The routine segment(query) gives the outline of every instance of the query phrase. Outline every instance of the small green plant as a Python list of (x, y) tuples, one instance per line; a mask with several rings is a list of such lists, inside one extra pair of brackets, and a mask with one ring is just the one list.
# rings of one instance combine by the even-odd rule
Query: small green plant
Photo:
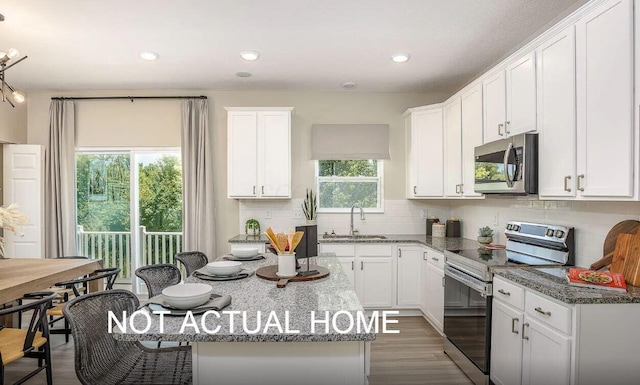
[(260, 225), (258, 221), (254, 219), (250, 219), (246, 221), (245, 228), (245, 233), (248, 235), (259, 235), (260, 233)]
[(317, 217), (317, 198), (314, 194), (312, 189), (306, 189), (306, 197), (301, 206), (306, 219), (309, 220), (315, 220)]
[(479, 236), (484, 237), (492, 237), (493, 235), (493, 229), (492, 229), (488, 226), (483, 227), (479, 228)]

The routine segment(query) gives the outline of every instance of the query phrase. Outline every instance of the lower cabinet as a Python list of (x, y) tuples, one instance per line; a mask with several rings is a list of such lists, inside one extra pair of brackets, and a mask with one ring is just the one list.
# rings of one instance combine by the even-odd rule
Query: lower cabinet
[(341, 265), (344, 272), (347, 276), (351, 284), (355, 291), (355, 256), (353, 257), (337, 257), (338, 260)]
[(444, 304), (444, 287), (443, 283), (444, 277), (444, 271), (436, 265), (428, 262), (426, 275), (427, 277), (427, 292), (422, 294), (426, 296), (426, 316), (436, 329), (443, 331)]
[(421, 298), (421, 278), (422, 248), (417, 246), (397, 246), (397, 304), (399, 307), (416, 308), (420, 306)]
[(496, 348), (491, 349), (491, 361), (490, 376), (494, 384), (499, 385), (521, 385), (522, 358), (522, 350), (523, 340), (521, 337), (521, 332), (523, 321), (523, 312), (514, 309), (498, 300), (494, 299), (492, 311), (492, 323), (491, 346)]
[(525, 315), (522, 333), (523, 343), (522, 366), (522, 385), (535, 385), (539, 384), (554, 385), (559, 385), (570, 384), (571, 358), (571, 338), (556, 332), (549, 327)]

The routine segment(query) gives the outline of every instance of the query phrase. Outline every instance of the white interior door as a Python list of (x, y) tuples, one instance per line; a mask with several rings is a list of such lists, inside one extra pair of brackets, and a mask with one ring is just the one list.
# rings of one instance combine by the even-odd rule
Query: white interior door
[(5, 207), (13, 203), (18, 205), (21, 212), (28, 216), (29, 220), (28, 224), (18, 229), (18, 235), (5, 231), (4, 235), (6, 242), (5, 257), (16, 258), (43, 258), (43, 246), (44, 242), (43, 225), (43, 182), (42, 145), (4, 145), (3, 187), (4, 191), (3, 198)]

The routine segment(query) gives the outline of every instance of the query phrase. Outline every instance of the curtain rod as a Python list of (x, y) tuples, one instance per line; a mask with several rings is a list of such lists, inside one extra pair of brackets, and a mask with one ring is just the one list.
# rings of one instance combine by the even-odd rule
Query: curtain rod
[(136, 99), (186, 99), (190, 98), (207, 99), (207, 96), (199, 95), (201, 96), (116, 96), (94, 97), (52, 97), (51, 100), (131, 100), (132, 103)]

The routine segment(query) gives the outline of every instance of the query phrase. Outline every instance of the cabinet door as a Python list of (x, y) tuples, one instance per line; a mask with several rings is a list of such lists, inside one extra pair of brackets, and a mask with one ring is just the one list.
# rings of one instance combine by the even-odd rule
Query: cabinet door
[(461, 190), (463, 195), (467, 197), (477, 197), (482, 195), (474, 191), (475, 177), (475, 147), (480, 146), (483, 142), (483, 134), (482, 91), (481, 85), (478, 84), (465, 93), (461, 98), (462, 130), (462, 183)]
[(428, 264), (427, 269), (428, 290), (427, 295), (427, 316), (438, 330), (442, 331), (443, 327), (444, 307), (444, 288), (443, 284), (444, 274), (443, 270), (439, 269), (432, 264)]
[(629, 0), (612, 0), (604, 3), (579, 20), (576, 25), (577, 129), (578, 140), (577, 155), (578, 189), (586, 196), (628, 197), (633, 195), (634, 142), (633, 137), (633, 89), (634, 85), (633, 68), (633, 2)]
[(576, 135), (575, 112), (575, 35), (573, 25), (541, 45), (537, 50), (537, 104), (538, 118), (537, 122), (539, 134), (539, 196), (557, 197), (576, 196), (575, 182), (576, 178)]
[(342, 268), (344, 273), (346, 274), (354, 290), (355, 290), (355, 257), (336, 257)]
[(522, 360), (522, 344), (521, 331), (523, 320), (523, 313), (517, 311), (500, 301), (494, 299), (492, 309), (491, 344), (490, 377), (494, 384), (499, 385), (521, 385)]
[(422, 248), (421, 253), (422, 259), (420, 269), (420, 309), (422, 313), (426, 315), (428, 311), (428, 307), (427, 303), (429, 287), (428, 289), (428, 251)]
[(525, 316), (524, 320), (523, 337), (522, 385), (536, 385), (540, 384), (551, 385), (565, 385), (570, 383), (571, 361), (571, 339), (552, 330), (548, 327), (530, 318)]
[(264, 197), (290, 197), (291, 165), (290, 112), (286, 111), (270, 111), (260, 113), (259, 118), (260, 136), (262, 145), (259, 150), (261, 162), (260, 167), (262, 177), (259, 184), (259, 194)]
[(457, 197), (461, 195), (461, 188), (462, 180), (461, 176), (462, 170), (462, 146), (461, 105), (460, 98), (455, 98), (452, 102), (444, 107), (444, 154), (445, 158), (444, 189), (445, 196), (453, 197)]
[(414, 308), (419, 306), (421, 298), (420, 294), (421, 282), (421, 266), (423, 254), (421, 248), (415, 247), (398, 247), (397, 252), (398, 257), (397, 264), (397, 306), (410, 307)]
[(505, 124), (505, 133), (509, 136), (536, 130), (536, 83), (535, 60), (535, 51), (518, 60), (507, 67), (506, 71), (507, 99), (507, 118)]
[(228, 197), (257, 197), (257, 126), (258, 114), (254, 112), (229, 111), (228, 114), (228, 127), (227, 131), (228, 139)]
[(411, 150), (415, 164), (413, 166), (414, 174), (412, 177), (413, 185), (409, 187), (414, 197), (442, 197), (443, 193), (443, 116), (442, 109), (434, 109), (423, 111), (415, 112), (412, 118), (412, 127)]
[(484, 122), (484, 143), (487, 143), (505, 138), (504, 124), (506, 120), (505, 81), (504, 70), (499, 72), (487, 78), (483, 82)]
[(394, 295), (393, 284), (393, 266), (392, 257), (359, 257), (356, 261), (356, 268), (360, 268), (356, 274), (356, 284), (358, 288), (358, 294), (364, 308), (387, 308), (393, 306), (393, 299)]

